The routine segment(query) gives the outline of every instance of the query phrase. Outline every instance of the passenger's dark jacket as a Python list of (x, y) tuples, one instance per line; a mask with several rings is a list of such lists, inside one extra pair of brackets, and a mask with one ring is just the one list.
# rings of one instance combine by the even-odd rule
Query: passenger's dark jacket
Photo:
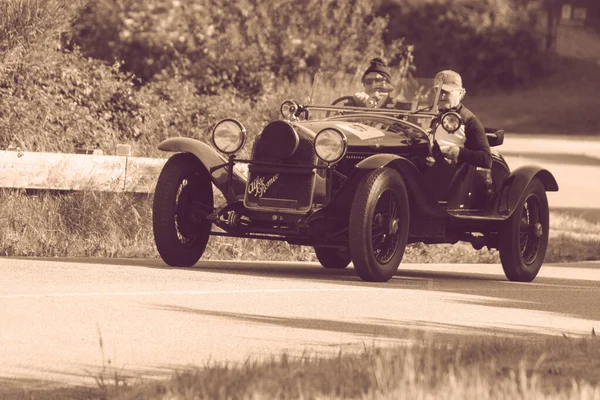
[(459, 113), (465, 126), (465, 146), (461, 147), (459, 152), (458, 161), (466, 162), (479, 167), (487, 168), (491, 168), (492, 162), (491, 150), (488, 142), (484, 127), (475, 115), (461, 103), (456, 107), (452, 109)]

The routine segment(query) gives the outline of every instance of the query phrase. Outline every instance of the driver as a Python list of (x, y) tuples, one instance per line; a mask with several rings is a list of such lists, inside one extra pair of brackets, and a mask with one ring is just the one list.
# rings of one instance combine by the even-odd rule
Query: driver
[(361, 81), (364, 87), (364, 91), (358, 92), (353, 95), (353, 100), (356, 106), (365, 107), (380, 107), (392, 101), (390, 94), (394, 87), (391, 83), (391, 78), (390, 69), (382, 59), (377, 57), (372, 59), (369, 66), (362, 75)]
[(485, 131), (484, 127), (476, 116), (461, 103), (467, 91), (463, 88), (461, 76), (457, 72), (450, 70), (442, 70), (434, 77), (434, 83), (436, 87), (441, 84), (441, 90), (438, 103), (440, 110), (447, 111), (456, 111), (461, 117), (464, 125), (459, 129), (464, 130), (465, 140), (464, 147), (449, 143), (439, 146), (444, 157), (454, 163), (458, 161), (463, 161), (478, 167), (490, 169), (492, 164), (492, 158), (490, 148)]

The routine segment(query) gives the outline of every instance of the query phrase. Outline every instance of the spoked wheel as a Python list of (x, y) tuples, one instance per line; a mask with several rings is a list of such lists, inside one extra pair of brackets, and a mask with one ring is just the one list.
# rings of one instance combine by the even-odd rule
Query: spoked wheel
[(153, 229), (156, 246), (161, 257), (169, 266), (188, 267), (194, 265), (200, 258), (205, 250), (209, 238), (212, 223), (205, 218), (213, 211), (214, 206), (212, 184), (207, 170), (195, 156), (189, 153), (180, 153), (171, 157), (165, 164), (158, 179), (154, 195), (153, 206)]
[(327, 269), (344, 269), (350, 264), (351, 260), (349, 249), (343, 250), (333, 248), (319, 247), (315, 247), (316, 256), (322, 266)]
[(391, 168), (380, 168), (369, 173), (362, 179), (355, 194), (350, 216), (349, 234), (351, 254), (355, 269), (360, 278), (366, 281), (384, 282), (389, 280), (397, 270), (404, 254), (409, 232), (409, 203), (405, 183), (400, 174)]
[(543, 184), (538, 178), (534, 178), (526, 188), (521, 201), (511, 217), (503, 223), (500, 234), (499, 250), (503, 269), (507, 278), (512, 281), (525, 282), (533, 281), (539, 272), (545, 257), (548, 241), (549, 219), (549, 212), (546, 192)]
[[(350, 96), (346, 95), (348, 96), (343, 96), (338, 98), (331, 103), (332, 106), (338, 106), (336, 105), (347, 106), (356, 106), (353, 96)], [(326, 117), (328, 117), (333, 116), (337, 114), (335, 111), (329, 111), (326, 113)]]

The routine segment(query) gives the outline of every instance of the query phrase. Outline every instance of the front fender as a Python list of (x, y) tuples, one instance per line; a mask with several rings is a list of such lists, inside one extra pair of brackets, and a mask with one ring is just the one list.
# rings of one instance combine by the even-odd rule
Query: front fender
[(389, 167), (393, 168), (400, 173), (406, 183), (411, 206), (415, 207), (425, 214), (431, 217), (448, 217), (447, 212), (437, 203), (435, 195), (431, 191), (423, 182), (423, 175), (410, 160), (404, 157), (392, 154), (377, 154), (364, 159), (355, 166), (358, 170), (370, 170), (383, 167)]
[(228, 185), (229, 173), (229, 167), (227, 166), (213, 170), (212, 169), (227, 163), (227, 159), (211, 147), (195, 139), (181, 137), (166, 139), (158, 145), (158, 150), (169, 152), (186, 153), (190, 153), (196, 156), (199, 160), (211, 174), (212, 183), (221, 191), (228, 201), (234, 201), (244, 196), (246, 182), (246, 178), (239, 173), (234, 168), (231, 181), (231, 186)]
[(397, 160), (404, 160), (408, 162), (412, 165), (409, 160), (403, 157), (397, 155), (391, 154), (377, 154), (369, 157), (363, 160), (356, 164), (355, 168), (360, 169), (365, 169), (369, 170), (384, 167), (391, 162)]
[(535, 166), (523, 166), (513, 171), (506, 180), (498, 192), (499, 195), (496, 201), (495, 208), (499, 214), (512, 214), (515, 209), (523, 197), (524, 191), (527, 186), (536, 177), (540, 179), (545, 187), (546, 191), (558, 191), (559, 189), (555, 178), (549, 171), (543, 168)]

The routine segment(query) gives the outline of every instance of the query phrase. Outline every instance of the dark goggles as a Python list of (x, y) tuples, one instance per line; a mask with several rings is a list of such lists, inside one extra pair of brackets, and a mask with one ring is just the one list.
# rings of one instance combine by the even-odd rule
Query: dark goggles
[(381, 76), (373, 77), (367, 76), (362, 80), (363, 84), (367, 85), (371, 85), (375, 83), (380, 83), (387, 82), (387, 80), (385, 77)]

